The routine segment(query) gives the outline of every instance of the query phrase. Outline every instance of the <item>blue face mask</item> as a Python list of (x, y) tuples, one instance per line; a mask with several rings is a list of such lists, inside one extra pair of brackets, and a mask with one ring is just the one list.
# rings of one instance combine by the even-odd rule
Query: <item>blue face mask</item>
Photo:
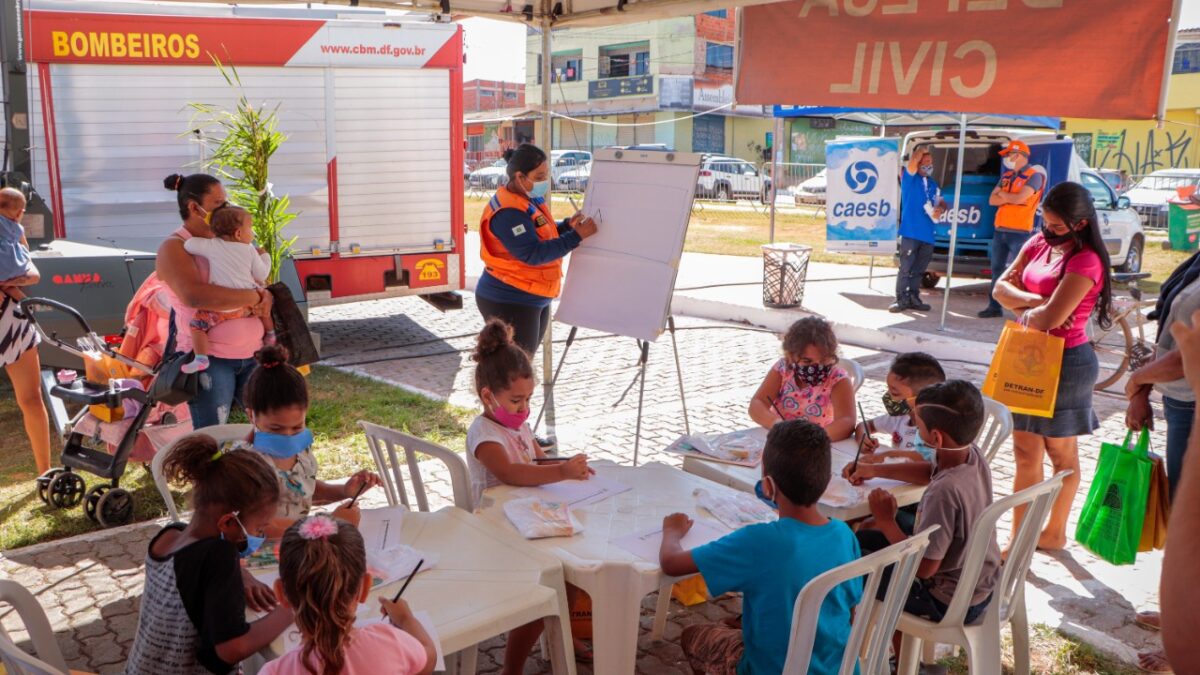
[(913, 444), (914, 450), (918, 453), (928, 462), (932, 464), (936, 464), (936, 449), (931, 447), (921, 438), (920, 434), (917, 434), (913, 440)]
[[(234, 511), (233, 514), (243, 532), (247, 539), (239, 545), (239, 558), (244, 559), (251, 557), (265, 542), (267, 538), (260, 536), (251, 536), (240, 521), (239, 512)], [(225, 539), (223, 533), (219, 536), (223, 540)]]
[(253, 441), (254, 449), (270, 457), (278, 459), (288, 459), (294, 457), (310, 447), (313, 443), (313, 436), (312, 431), (306, 428), (294, 435), (286, 435), (255, 430)]
[(763, 488), (763, 480), (761, 479), (756, 482), (754, 489), (755, 494), (764, 504), (777, 511), (779, 508), (778, 504), (774, 501), (766, 497)]
[(550, 181), (548, 180), (535, 182), (532, 188), (529, 192), (529, 196), (532, 198), (544, 199), (549, 192), (550, 188)]
[(927, 177), (932, 176), (934, 172), (934, 168), (932, 164), (927, 165), (920, 165), (919, 170), (920, 174)]

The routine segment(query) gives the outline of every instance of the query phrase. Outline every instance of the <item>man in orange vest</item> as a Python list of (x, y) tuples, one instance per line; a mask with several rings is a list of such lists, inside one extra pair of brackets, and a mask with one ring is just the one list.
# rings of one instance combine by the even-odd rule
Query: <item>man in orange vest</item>
[(997, 281), (1016, 258), (1021, 249), (1032, 235), (1037, 210), (1046, 185), (1046, 174), (1042, 167), (1029, 164), (1030, 148), (1021, 140), (1012, 140), (1000, 154), (1003, 158), (1004, 169), (1001, 179), (990, 195), (989, 204), (998, 207), (995, 218), (995, 231), (990, 246), (991, 283), (989, 289), (988, 306), (977, 314), (980, 318), (994, 318), (1003, 316), (1002, 308), (991, 295)]

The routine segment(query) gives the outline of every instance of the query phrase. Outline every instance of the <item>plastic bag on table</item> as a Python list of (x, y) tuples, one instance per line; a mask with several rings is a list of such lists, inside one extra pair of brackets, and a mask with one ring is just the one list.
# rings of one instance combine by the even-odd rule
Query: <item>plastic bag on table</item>
[(504, 504), (505, 515), (523, 537), (530, 539), (571, 536), (582, 531), (582, 526), (573, 515), (565, 502), (553, 502), (531, 497), (513, 500)]
[(748, 493), (713, 493), (698, 487), (693, 493), (697, 500), (697, 505), (706, 510), (731, 529), (738, 529), (748, 525), (773, 521), (778, 519), (778, 515), (769, 507), (754, 496)]

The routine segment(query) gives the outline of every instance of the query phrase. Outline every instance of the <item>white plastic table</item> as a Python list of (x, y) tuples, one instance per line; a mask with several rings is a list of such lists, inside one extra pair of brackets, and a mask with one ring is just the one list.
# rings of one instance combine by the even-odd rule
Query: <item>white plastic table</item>
[[(447, 657), (514, 628), (556, 613), (559, 621), (547, 621), (546, 639), (554, 674), (575, 675), (576, 669), (570, 636), (568, 607), (565, 592), (563, 568), (558, 559), (530, 547), (519, 535), (500, 530), (480, 517), (449, 506), (436, 513), (405, 513), (402, 528), (402, 542), (419, 550), (438, 553), (439, 559), (433, 568), (419, 573), (406, 590), (404, 597), (413, 609), (429, 612)], [(368, 603), (378, 605), (377, 595), (393, 596), (403, 583), (399, 581), (373, 590)], [(277, 657), (283, 650), (282, 636), (260, 654), (269, 659)]]
[[(553, 555), (562, 561), (566, 581), (589, 593), (592, 602), (594, 673), (634, 673), (642, 599), (654, 590), (669, 595), (671, 586), (678, 578), (663, 575), (657, 560), (647, 561), (610, 542), (625, 535), (661, 528), (663, 516), (682, 511), (724, 533), (730, 529), (697, 507), (694, 491), (701, 488), (711, 492), (727, 489), (664, 464), (652, 463), (636, 467), (618, 466), (608, 462), (598, 462), (591, 465), (599, 475), (632, 487), (630, 491), (571, 510), (584, 527), (582, 533), (569, 537), (548, 538), (528, 541), (529, 547)], [(500, 529), (516, 532), (503, 511), (503, 504), (519, 496), (514, 494), (519, 488), (500, 486), (485, 491), (479, 514)], [(655, 634), (661, 634), (662, 625), (656, 625)]]
[[(865, 489), (856, 491), (863, 496), (861, 500), (848, 504), (840, 500), (834, 504), (819, 502), (817, 507), (825, 516), (846, 521), (869, 516), (870, 510), (866, 496), (872, 487), (882, 487), (888, 490), (895, 496), (900, 507), (918, 503), (926, 487), (885, 479), (869, 479), (862, 485)], [(755, 485), (762, 475), (762, 465), (753, 468), (711, 461), (706, 461), (694, 455), (687, 455), (682, 463), (684, 471), (741, 491), (753, 493)], [(826, 495), (831, 496), (835, 491), (843, 495), (852, 489), (848, 482), (840, 475), (844, 466), (853, 461), (858, 444), (852, 438), (834, 443), (832, 448), (831, 483)]]

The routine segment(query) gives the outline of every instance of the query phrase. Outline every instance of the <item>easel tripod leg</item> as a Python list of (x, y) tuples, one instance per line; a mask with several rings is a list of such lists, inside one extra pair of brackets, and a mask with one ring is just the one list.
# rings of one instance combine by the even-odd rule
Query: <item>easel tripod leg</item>
[[(542, 406), (532, 428), (536, 432), (544, 414), (547, 415), (548, 429), (552, 423), (552, 408), (553, 402), (552, 393), (556, 385), (567, 354), (577, 334), (578, 327), (572, 326), (567, 338), (564, 348), (564, 351), (554, 369), (553, 377), (550, 379), (548, 390), (550, 393), (545, 396)], [(543, 347), (548, 350), (549, 346)]]
[(638, 465), (639, 452), (640, 448), (640, 432), (642, 421), (644, 394), (649, 343), (648, 341), (639, 341), (641, 352), (639, 364), (639, 376), (640, 380), (639, 387), (639, 396), (637, 418), (635, 435), (634, 466)]
[(685, 433), (690, 436), (690, 424), (682, 376), (682, 371), (679, 356), (675, 324), (673, 316), (668, 316), (668, 325), (671, 335), (678, 382), (685, 427)]

